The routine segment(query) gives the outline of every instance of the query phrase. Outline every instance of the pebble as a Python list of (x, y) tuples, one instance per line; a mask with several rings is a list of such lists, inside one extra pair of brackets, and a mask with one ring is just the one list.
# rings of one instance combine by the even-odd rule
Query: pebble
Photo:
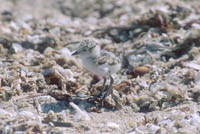
[(78, 121), (85, 120), (83, 121), (87, 121), (91, 120), (90, 116), (89, 115), (86, 111), (82, 110), (77, 106), (79, 105), (77, 105), (72, 102), (70, 102), (70, 106), (75, 110), (76, 114), (74, 115), (74, 119)]

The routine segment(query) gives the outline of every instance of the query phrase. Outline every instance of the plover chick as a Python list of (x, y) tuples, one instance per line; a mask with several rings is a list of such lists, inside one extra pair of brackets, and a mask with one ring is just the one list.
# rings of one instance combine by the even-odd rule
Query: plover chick
[[(103, 77), (104, 79), (103, 85), (100, 94), (100, 99), (103, 106), (104, 99), (111, 93), (113, 82), (114, 84), (114, 78), (113, 80), (112, 74), (113, 74), (119, 71), (121, 67), (120, 59), (113, 54), (113, 53), (103, 50), (100, 49), (100, 47), (95, 41), (91, 40), (85, 40), (81, 42), (79, 48), (71, 55), (77, 55), (81, 58), (82, 62), (84, 68), (92, 73)], [(107, 90), (105, 92), (105, 84), (108, 77), (110, 78), (110, 84)]]

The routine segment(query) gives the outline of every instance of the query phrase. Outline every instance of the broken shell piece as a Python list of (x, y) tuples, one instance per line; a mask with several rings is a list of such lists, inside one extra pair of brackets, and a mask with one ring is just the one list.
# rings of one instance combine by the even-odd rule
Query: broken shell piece
[(150, 70), (150, 68), (145, 66), (138, 66), (140, 67), (136, 67), (135, 66), (134, 71), (137, 75), (141, 76), (149, 72)]
[(45, 120), (50, 121), (57, 121), (57, 117), (55, 113), (51, 110), (48, 112), (46, 119), (45, 117)]
[(47, 77), (50, 76), (54, 75), (61, 78), (66, 81), (66, 80), (75, 81), (75, 79), (73, 77), (73, 72), (72, 74), (71, 70), (62, 68), (61, 66), (57, 65), (56, 65), (51, 68), (47, 68), (43, 70), (43, 75)]
[(21, 45), (17, 43), (13, 43), (11, 48), (10, 49), (11, 54), (12, 53), (17, 53), (15, 54), (22, 52), (24, 50), (22, 46)]
[(14, 116), (13, 115), (13, 113), (11, 113), (5, 110), (0, 108), (0, 118), (6, 118)]
[(135, 68), (130, 70), (130, 72), (128, 72), (129, 77), (132, 78), (136, 78), (137, 76), (141, 76), (145, 75), (145, 74), (150, 72), (150, 68), (145, 66), (137, 66), (139, 67), (135, 67)]
[(41, 124), (41, 118), (37, 115), (30, 111), (26, 110), (27, 111), (22, 111), (18, 113), (18, 116), (21, 117), (25, 118), (27, 120), (36, 120), (40, 122)]
[(130, 88), (131, 84), (129, 81), (123, 81), (117, 85), (114, 86), (114, 89), (120, 92), (122, 92), (126, 94), (128, 94), (132, 91), (130, 90), (131, 86)]
[(47, 68), (43, 70), (43, 74), (47, 83), (50, 84), (54, 84), (58, 86), (58, 88), (60, 88), (66, 90), (73, 90), (77, 89), (77, 84), (72, 81), (76, 81), (75, 80), (73, 77), (73, 72), (72, 74), (71, 70), (67, 69), (63, 69), (61, 66), (57, 65), (51, 68)]
[(74, 114), (74, 119), (78, 121), (85, 120), (85, 121), (89, 121), (90, 119), (90, 117), (86, 111), (80, 109), (77, 105), (72, 102), (70, 102), (70, 104), (72, 107), (76, 112), (75, 116)]
[(7, 101), (11, 99), (13, 95), (13, 92), (10, 87), (6, 86), (2, 87), (0, 89), (0, 100)]
[(108, 122), (107, 121), (106, 126), (113, 129), (119, 129), (120, 126), (117, 124), (113, 122)]

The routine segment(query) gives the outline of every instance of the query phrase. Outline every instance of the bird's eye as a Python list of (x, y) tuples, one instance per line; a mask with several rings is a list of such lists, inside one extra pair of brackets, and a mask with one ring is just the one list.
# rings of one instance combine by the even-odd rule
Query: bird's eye
[(85, 52), (88, 50), (84, 49), (81, 51)]

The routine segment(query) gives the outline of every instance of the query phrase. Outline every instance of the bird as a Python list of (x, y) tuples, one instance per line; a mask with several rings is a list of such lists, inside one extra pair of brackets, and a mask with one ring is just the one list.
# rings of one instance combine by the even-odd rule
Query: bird
[[(121, 66), (120, 59), (111, 52), (105, 50), (101, 50), (100, 45), (99, 47), (98, 43), (93, 40), (88, 40), (88, 39), (80, 42), (79, 46), (76, 51), (71, 54), (74, 55), (78, 55), (79, 57), (82, 61), (83, 67), (90, 72), (99, 76), (103, 77), (104, 80), (103, 83), (100, 93), (100, 103), (103, 105), (105, 98), (110, 95), (112, 90), (112, 86), (114, 82), (113, 76), (112, 75), (118, 72), (121, 68)], [(105, 85), (108, 78), (110, 79), (110, 84), (106, 91), (105, 89)]]

